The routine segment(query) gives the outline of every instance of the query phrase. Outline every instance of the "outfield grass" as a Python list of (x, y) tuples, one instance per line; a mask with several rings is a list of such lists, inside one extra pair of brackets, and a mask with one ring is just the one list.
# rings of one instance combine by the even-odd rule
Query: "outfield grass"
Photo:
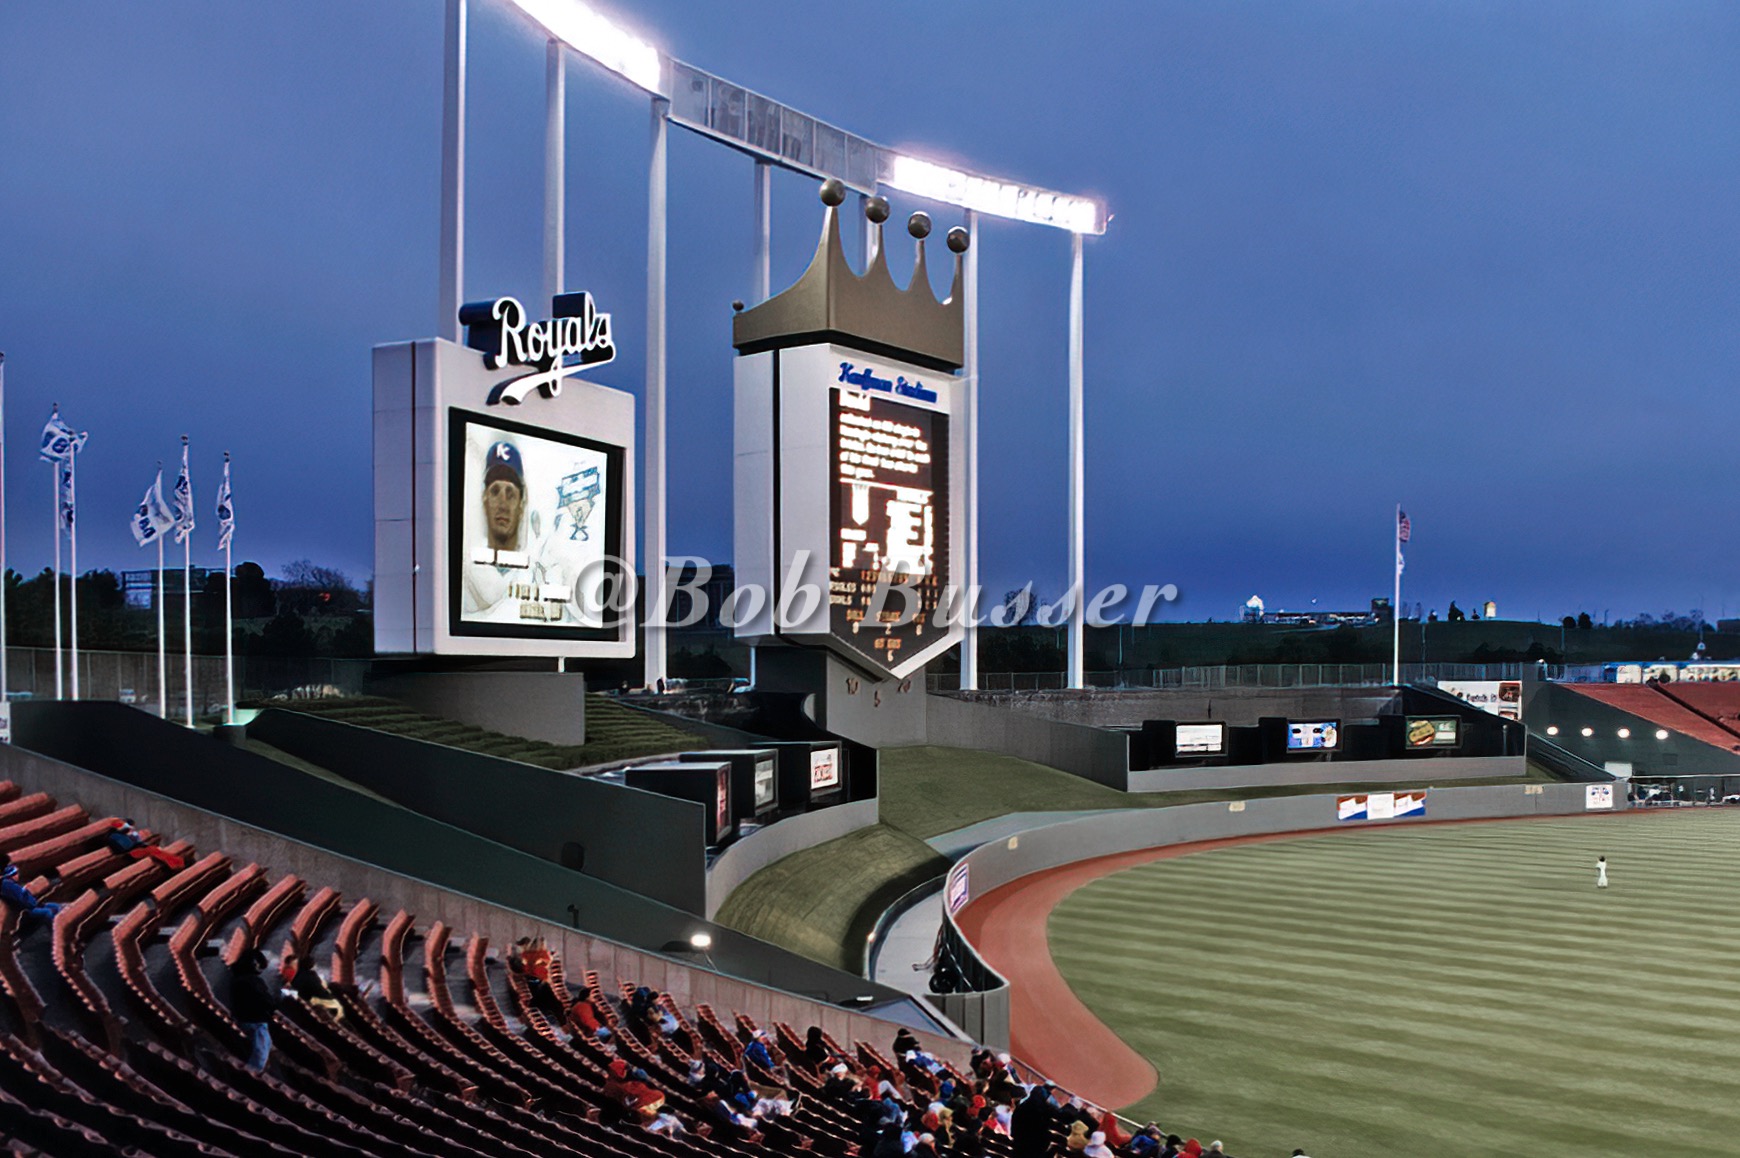
[[(1739, 811), (1698, 811), (1663, 816), (1580, 818), (1367, 830), (1253, 845), (1159, 861), (1100, 879), (1067, 898), (1053, 913), (1049, 928), (1054, 959), (1077, 994), (1161, 1072), (1158, 1092), (1126, 1112), (1187, 1136), (1224, 1138), (1233, 1155), (1287, 1154), (1295, 1147), (1336, 1158), (1510, 1154), (1549, 1158), (1620, 1154), (1728, 1157), (1740, 1151), (1740, 993), (1734, 966), (1740, 951)], [(1612, 888), (1594, 889), (1596, 856), (1610, 860)]]
[(377, 697), (344, 697), (287, 701), (262, 701), (249, 706), (282, 708), (407, 737), (558, 770), (566, 770), (705, 747), (706, 740), (599, 694), (585, 695), (586, 745), (558, 745), (494, 732), (476, 726), (424, 715), (396, 701)]
[(917, 838), (880, 823), (792, 854), (757, 872), (731, 893), (716, 918), (720, 923), (826, 964), (861, 974), (867, 938), (881, 912), (906, 891), (947, 871), (948, 862)]

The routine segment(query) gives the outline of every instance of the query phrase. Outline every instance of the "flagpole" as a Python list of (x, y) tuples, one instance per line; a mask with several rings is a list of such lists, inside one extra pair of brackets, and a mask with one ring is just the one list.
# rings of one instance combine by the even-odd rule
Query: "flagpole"
[(59, 463), (52, 461), (52, 488), (54, 559), (53, 584), (53, 633), (55, 653), (55, 697), (57, 701), (64, 697), (62, 624), (61, 607), (61, 521)]
[(76, 478), (76, 462), (77, 452), (76, 448), (70, 452), (68, 466), (69, 477), (68, 514), (69, 524), (71, 584), (70, 588), (71, 698), (75, 701), (80, 699), (78, 612), (77, 580), (78, 576), (77, 555)]
[(157, 620), (158, 681), (161, 719), (168, 720), (167, 703), (166, 666), (164, 557), (163, 536), (159, 532), (156, 543), (158, 566), (157, 570), (158, 588), (156, 604)]
[[(191, 728), (195, 727), (195, 717), (193, 687), (191, 622), (191, 533), (184, 533), (182, 539), (184, 546), (184, 687), (186, 699), (187, 725)], [(187, 455), (188, 437), (183, 435), (183, 472), (187, 472)], [(192, 508), (191, 482), (189, 477), (187, 502), (190, 513)]]
[[(232, 556), (231, 531), (224, 531), (225, 582), (225, 634), (226, 706), (226, 724), (235, 724), (235, 696), (233, 643)], [(225, 452), (224, 480), (225, 500), (229, 500), (229, 453)]]
[(1395, 537), (1395, 555), (1394, 599), (1392, 604), (1393, 656), (1392, 672), (1395, 686), (1401, 686), (1400, 657), (1400, 633), (1401, 613), (1400, 600), (1402, 564), (1400, 529), (1401, 523), (1401, 509), (1398, 502), (1393, 530)]

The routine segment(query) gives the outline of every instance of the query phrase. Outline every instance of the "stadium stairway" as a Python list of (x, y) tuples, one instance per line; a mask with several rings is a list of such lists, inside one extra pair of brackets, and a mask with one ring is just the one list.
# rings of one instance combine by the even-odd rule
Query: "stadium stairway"
[[(917, 1115), (953, 1070), (935, 1074), (886, 1058), (871, 1041), (827, 1042), (833, 1057), (809, 1059), (797, 1028), (777, 1023), (767, 1038), (784, 1076), (749, 1066), (748, 1078), (798, 1094), (796, 1110), (747, 1130), (709, 1121), (708, 1108), (687, 1081), (692, 1059), (705, 1058), (729, 1070), (745, 1066), (744, 1046), (762, 1027), (745, 1014), (660, 1001), (679, 1026), (669, 1037), (629, 1016), (634, 979), (618, 979), (615, 995), (596, 972), (586, 972), (575, 993), (557, 962), (550, 988), (564, 1004), (581, 997), (615, 1033), (611, 1043), (567, 1035), (536, 1002), (525, 978), (493, 957), (485, 938), (368, 898), (347, 899), (328, 886), (171, 839), (165, 846), (181, 866), (114, 853), (103, 843), (113, 819), (0, 782), (0, 848), (27, 869), (30, 890), (63, 906), (51, 924), (22, 934), (14, 910), (0, 915), (0, 1150), (51, 1155), (290, 1155), (461, 1158), (483, 1154), (730, 1158), (753, 1154), (850, 1158), (858, 1127), (846, 1104), (822, 1096), (826, 1068), (841, 1060), (866, 1077), (894, 1076)], [(327, 962), (342, 1018), (286, 996), (273, 1020), (274, 1054), (265, 1074), (246, 1069), (247, 1041), (223, 1002), (229, 968), (252, 949), (295, 950), (307, 969)], [(648, 1132), (607, 1092), (608, 1068), (617, 1057), (643, 1069), (687, 1130), (675, 1137)], [(1007, 1155), (1007, 1139), (991, 1136), (988, 1153)]]

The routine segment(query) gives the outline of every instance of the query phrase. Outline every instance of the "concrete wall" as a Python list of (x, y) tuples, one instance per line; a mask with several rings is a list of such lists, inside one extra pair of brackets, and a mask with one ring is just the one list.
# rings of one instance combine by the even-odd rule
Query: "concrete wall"
[(888, 679), (877, 680), (826, 652), (785, 646), (763, 646), (756, 650), (757, 690), (813, 693), (814, 720), (828, 731), (877, 748), (927, 744), (926, 695), (922, 673), (908, 681)]
[[(814, 979), (800, 975), (793, 982), (772, 958), (765, 959), (756, 977), (728, 976), (586, 932), (285, 837), (113, 779), (12, 746), (0, 745), (0, 772), (32, 791), (47, 791), (63, 802), (78, 802), (94, 813), (132, 816), (143, 825), (191, 841), (202, 851), (221, 849), (241, 864), (260, 862), (274, 876), (292, 872), (316, 885), (339, 888), (348, 902), (370, 897), (390, 912), (405, 907), (425, 927), (441, 919), (463, 936), (478, 932), (500, 951), (520, 936), (543, 935), (573, 978), (588, 968), (598, 970), (607, 986), (622, 978), (668, 991), (685, 1007), (700, 1002), (749, 1014), (762, 1023), (780, 1019), (800, 1028), (819, 1024), (838, 1040), (865, 1039), (884, 1049), (895, 1031), (891, 1021), (912, 1026), (926, 1017), (909, 997), (841, 974), (850, 992), (874, 997), (870, 1013), (852, 1011), (788, 990)], [(915, 1025), (927, 1048), (964, 1066), (968, 1050), (958, 1039)], [(715, 928), (714, 959), (731, 951), (719, 941), (742, 935)]]
[(874, 798), (832, 806), (783, 819), (734, 842), (723, 850), (708, 869), (706, 885), (706, 917), (712, 919), (734, 889), (756, 872), (794, 853), (877, 823), (879, 818), (878, 800)]
[[(1336, 819), (1336, 795), (1328, 794), (1233, 802), (1220, 802), (1094, 815), (1042, 826), (979, 847), (962, 859), (968, 874), (968, 907), (999, 887), (1021, 877), (1090, 858), (1155, 847), (1264, 834), (1397, 826), (1448, 820), (1586, 814), (1586, 784), (1547, 784), (1433, 789), (1428, 793), (1425, 818), (1341, 824)], [(976, 994), (957, 994), (938, 1004), (958, 1026), (974, 1026), (982, 1040), (1007, 1044), (1008, 988), (1007, 984)], [(946, 916), (952, 935), (966, 943), (954, 916)], [(1615, 811), (1627, 807), (1622, 792), (1614, 802)], [(1000, 1026), (1004, 1036), (999, 1040), (992, 1035)]]
[(578, 866), (587, 874), (700, 915), (706, 908), (704, 808), (693, 802), (298, 713), (271, 708), (248, 725), (248, 735), (344, 777), (420, 813), (546, 860), (575, 867), (572, 845), (584, 852)]
[(1041, 763), (1122, 790), (1127, 787), (1129, 774), (1128, 738), (1123, 734), (1084, 725), (1057, 721), (1000, 704), (970, 701), (949, 696), (927, 695), (926, 737), (928, 743), (985, 750)]
[(1025, 693), (989, 692), (960, 693), (961, 698), (973, 703), (1005, 706), (1021, 712), (1067, 723), (1097, 727), (1136, 726), (1149, 719), (1193, 720), (1221, 719), (1231, 726), (1254, 726), (1260, 717), (1335, 718), (1349, 723), (1373, 718), (1387, 709), (1397, 694), (1391, 689), (1322, 687), (1318, 688), (1266, 688), (1090, 690)]
[(561, 745), (585, 744), (584, 676), (579, 673), (535, 672), (407, 672), (373, 677), (368, 684), (369, 693), (398, 700), (425, 714), (449, 719), (509, 735)]
[(1255, 765), (1184, 767), (1129, 772), (1129, 792), (1158, 792), (1277, 785), (1343, 783), (1408, 784), (1432, 784), (1460, 779), (1525, 776), (1528, 761), (1520, 757), (1441, 757), (1323, 762), (1275, 763)]

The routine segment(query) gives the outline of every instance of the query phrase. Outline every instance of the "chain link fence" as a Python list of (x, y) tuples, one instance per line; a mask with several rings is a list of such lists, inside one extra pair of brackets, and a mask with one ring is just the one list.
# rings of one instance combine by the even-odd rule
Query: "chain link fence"
[[(265, 657), (235, 656), (236, 697), (238, 702), (309, 689), (331, 688), (346, 694), (359, 693), (373, 661), (366, 659), (341, 659), (317, 657)], [(159, 706), (158, 658), (156, 652), (80, 651), (77, 658), (80, 699), (121, 701), (153, 708)], [(53, 648), (7, 648), (6, 665), (8, 695), (14, 699), (53, 699), (56, 695), (56, 655)], [(196, 716), (221, 711), (225, 701), (225, 662), (223, 656), (192, 656), (192, 693)], [(185, 655), (171, 652), (166, 658), (167, 714), (171, 719), (187, 715)], [(70, 650), (61, 655), (61, 684), (65, 698), (72, 695), (72, 662)]]
[[(1340, 687), (1353, 686), (1386, 686), (1394, 683), (1392, 666), (1383, 663), (1325, 664), (1272, 664), (1214, 665), (1084, 673), (1085, 687), (1111, 690)], [(1557, 679), (1564, 674), (1563, 666), (1513, 662), (1488, 664), (1402, 664), (1402, 682), (1418, 684), (1443, 681), (1520, 680), (1527, 669), (1546, 679)], [(1005, 672), (980, 674), (979, 691), (1029, 692), (1063, 690), (1068, 686), (1065, 672)], [(960, 690), (959, 673), (928, 673), (927, 688), (934, 693)]]

